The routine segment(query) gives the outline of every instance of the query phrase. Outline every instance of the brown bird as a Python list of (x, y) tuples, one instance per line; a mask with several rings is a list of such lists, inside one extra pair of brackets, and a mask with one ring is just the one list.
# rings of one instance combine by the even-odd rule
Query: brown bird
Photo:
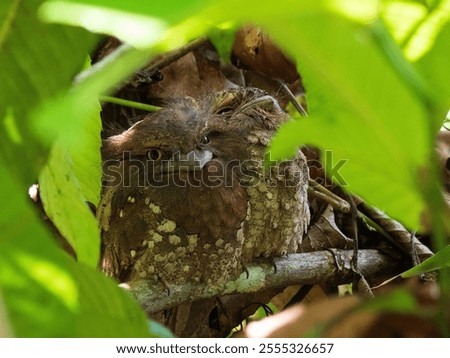
[(264, 162), (267, 145), (278, 127), (288, 119), (274, 98), (255, 87), (218, 92), (199, 102), (189, 98), (177, 99), (159, 111), (147, 116), (122, 133), (110, 137), (103, 142), (103, 191), (97, 214), (102, 233), (102, 270), (121, 282), (142, 279), (161, 281), (167, 284), (178, 284), (190, 281), (200, 281), (216, 287), (223, 287), (229, 280), (236, 279), (243, 270), (243, 265), (258, 256), (277, 256), (296, 251), (309, 222), (309, 210), (307, 200), (308, 171), (305, 157), (299, 152), (295, 159), (277, 164), (265, 169)]

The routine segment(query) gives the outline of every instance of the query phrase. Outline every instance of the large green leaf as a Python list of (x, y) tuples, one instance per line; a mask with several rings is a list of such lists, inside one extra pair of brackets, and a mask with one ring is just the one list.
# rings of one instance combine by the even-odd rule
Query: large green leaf
[[(291, 155), (293, 146), (301, 143), (318, 145), (327, 150), (331, 150), (335, 161), (345, 160), (346, 164), (340, 170), (340, 175), (352, 190), (412, 227), (419, 227), (419, 215), (424, 206), (418, 172), (420, 166), (426, 163), (431, 145), (428, 130), (426, 109), (409, 85), (399, 76), (391, 62), (380, 50), (371, 29), (344, 16), (336, 16), (332, 11), (306, 15), (294, 13), (284, 18), (282, 31), (272, 19), (261, 19), (271, 32), (298, 61), (298, 66), (307, 87), (311, 119), (289, 123), (274, 140), (272, 147), (272, 155), (275, 160)], [(329, 171), (334, 164), (327, 161), (326, 165)], [(320, 32), (315, 31), (320, 22)]]
[(1, 203), (8, 203), (8, 211), (4, 212), (0, 218), (0, 230), (3, 234), (0, 238), (0, 289), (6, 310), (14, 335), (18, 337), (77, 337), (81, 336), (110, 337), (139, 337), (148, 336), (147, 324), (145, 315), (134, 300), (111, 280), (92, 269), (75, 262), (58, 248), (31, 206), (31, 200), (22, 194), (18, 183), (13, 181), (5, 167), (0, 165), (0, 175), (2, 182)]
[[(82, 30), (41, 23), (36, 16), (37, 9), (42, 1), (27, 0), (2, 2), (0, 13), (4, 20), (0, 35), (0, 65), (2, 69), (0, 73), (0, 118), (4, 119), (4, 130), (0, 131), (2, 150), (0, 159), (8, 165), (9, 170), (17, 174), (19, 179), (24, 183), (23, 189), (37, 179), (39, 170), (47, 154), (46, 145), (40, 141), (29, 121), (30, 115), (40, 103), (46, 102), (71, 85), (74, 75), (80, 70), (86, 59), (88, 50), (92, 47), (94, 36)], [(98, 259), (99, 241), (96, 225), (84, 202), (89, 200), (97, 204), (100, 188), (100, 156), (99, 152), (100, 140), (100, 122), (97, 109), (97, 116), (84, 121), (71, 121), (62, 112), (53, 120), (67, 131), (71, 126), (77, 127), (83, 135), (77, 146), (70, 146), (76, 169), (67, 168), (67, 157), (60, 163), (53, 163), (54, 177), (47, 175), (53, 182), (42, 181), (43, 199), (46, 208), (53, 207), (47, 212), (59, 229), (77, 250), (80, 260), (95, 266)], [(76, 241), (75, 231), (82, 234), (77, 237), (83, 239)], [(66, 200), (61, 200), (59, 193), (64, 193)], [(79, 188), (72, 187), (75, 181), (79, 184)], [(53, 131), (54, 124), (48, 131)], [(79, 225), (83, 221), (87, 225)], [(80, 212), (74, 209), (79, 208)]]
[[(87, 202), (97, 205), (99, 200), (101, 181), (100, 134), (101, 126), (99, 112), (99, 105), (94, 106), (95, 96), (90, 110), (78, 111), (80, 118), (72, 118), (69, 114), (66, 118), (72, 123), (77, 123), (76, 128), (66, 124), (61, 126), (61, 136), (53, 146), (50, 157), (39, 178), (42, 199), (46, 213), (62, 234), (67, 239), (74, 249), (79, 261), (95, 268), (98, 262), (100, 249), (100, 240), (97, 222)], [(71, 113), (70, 108), (66, 108), (55, 100), (46, 103), (54, 103), (52, 111), (42, 110), (37, 117), (41, 125), (47, 123), (51, 125), (51, 121), (56, 122), (58, 113)]]
[(151, 2), (144, 0), (138, 0), (126, 2), (119, 0), (49, 0), (40, 8), (40, 13), (44, 19), (71, 25), (82, 26), (94, 32), (104, 33), (115, 36), (136, 47), (149, 47), (161, 40), (169, 26), (181, 21), (199, 11), (204, 4), (201, 0), (179, 1), (181, 0), (167, 0), (163, 2)]
[(428, 4), (415, 1), (388, 0), (382, 3), (382, 14), (391, 32), (402, 47), (404, 53), (408, 60), (413, 61), (423, 78), (426, 78), (430, 86), (430, 92), (434, 98), (430, 101), (441, 102), (436, 111), (435, 115), (436, 128), (442, 124), (442, 116), (450, 106), (450, 90), (447, 84), (449, 80), (446, 60), (449, 56), (450, 48), (448, 44), (450, 12), (450, 0), (443, 0), (433, 1)]
[[(53, 200), (55, 210), (72, 221), (58, 224), (61, 232), (73, 230), (77, 233), (77, 252), (80, 260), (94, 267), (98, 256), (99, 243), (95, 220), (84, 202), (86, 198), (96, 204), (99, 194), (100, 176), (98, 103), (95, 98), (88, 101), (87, 112), (83, 102), (75, 102), (79, 116), (70, 116), (71, 112), (55, 111), (64, 107), (59, 101), (71, 86), (74, 75), (83, 67), (88, 51), (92, 48), (94, 37), (83, 30), (41, 23), (35, 15), (41, 0), (5, 1), (0, 4), (0, 121), (0, 143), (1, 147), (0, 164), (1, 211), (0, 220), (0, 291), (14, 335), (21, 337), (125, 336), (148, 336), (146, 317), (136, 303), (112, 281), (94, 270), (76, 263), (58, 247), (34, 209), (26, 201), (26, 185), (36, 180), (52, 140), (59, 138), (43, 176), (48, 176), (41, 184), (44, 200)], [(54, 117), (48, 117), (35, 115), (54, 105)], [(36, 129), (46, 125), (48, 136), (38, 136)], [(94, 238), (91, 243), (78, 240)], [(34, 121), (30, 126), (30, 112)]]
[(101, 156), (100, 152), (101, 142), (100, 134), (101, 130), (100, 107), (98, 104), (97, 110), (92, 112), (92, 116), (88, 116), (80, 125), (80, 138), (78, 142), (79, 146), (72, 146), (68, 148), (73, 164), (74, 175), (78, 179), (80, 191), (84, 198), (96, 206), (100, 198), (101, 180)]
[(447, 23), (437, 37), (436, 40), (430, 50), (416, 63), (417, 67), (429, 81), (432, 86), (437, 96), (443, 97), (445, 101), (446, 109), (450, 108), (450, 71), (448, 71), (448, 64), (450, 57), (450, 44), (449, 40), (450, 36), (450, 23)]
[[(29, 112), (44, 99), (54, 95), (71, 83), (73, 77), (81, 68), (85, 60), (87, 52), (92, 48), (94, 37), (84, 30), (40, 23), (36, 16), (37, 9), (42, 2), (41, 0), (2, 0), (0, 5), (0, 122), (2, 127), (0, 131), (0, 159), (9, 166), (9, 170), (18, 174), (18, 178), (28, 184), (36, 180), (39, 169), (46, 157), (46, 148), (35, 139), (33, 128), (28, 126), (27, 117)], [(64, 121), (63, 115), (58, 121)]]
[(426, 4), (415, 1), (388, 0), (381, 3), (381, 14), (386, 23), (389, 30), (395, 40), (403, 46), (407, 45), (410, 40), (414, 35), (414, 32), (425, 22), (429, 12), (428, 8)]
[(408, 59), (413, 61), (424, 55), (433, 43), (436, 35), (444, 24), (448, 21), (450, 13), (449, 0), (432, 0), (428, 1), (406, 0), (385, 0), (380, 3), (381, 11), (381, 15), (394, 39), (399, 43)]
[(2, 234), (0, 238), (0, 288), (2, 292), (7, 313), (15, 336), (24, 337), (43, 337), (72, 336), (76, 332), (73, 323), (78, 304), (78, 294), (75, 281), (71, 275), (67, 259), (51, 240), (49, 233), (43, 226), (38, 217), (31, 207), (31, 200), (25, 203), (26, 195), (13, 180), (5, 167), (0, 164), (0, 178), (2, 178), (2, 190), (0, 196), (1, 201), (9, 209), (3, 211), (0, 217), (0, 230)]
[[(41, 191), (41, 196), (46, 213), (59, 230), (62, 235), (67, 239), (76, 252), (78, 261), (86, 264), (94, 268), (97, 267), (100, 249), (100, 243), (98, 225), (97, 221), (80, 190), (80, 184), (77, 178), (74, 174), (74, 166), (66, 143), (60, 140), (54, 146), (51, 152), (48, 163), (40, 175), (39, 180)], [(98, 178), (98, 184), (95, 186), (99, 188), (100, 178)], [(99, 146), (96, 151), (99, 152)]]
[(80, 309), (77, 313), (77, 326), (76, 337), (139, 337), (160, 336), (157, 332), (149, 332), (148, 329), (146, 316), (136, 301), (132, 298), (131, 294), (118, 287), (116, 283), (99, 273), (95, 272), (91, 269), (78, 264), (73, 266), (75, 278), (78, 284), (80, 300), (79, 299)]

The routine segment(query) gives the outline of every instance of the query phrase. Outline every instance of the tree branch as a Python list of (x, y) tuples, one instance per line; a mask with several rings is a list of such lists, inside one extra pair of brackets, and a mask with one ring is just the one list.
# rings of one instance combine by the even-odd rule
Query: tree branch
[[(160, 283), (144, 280), (126, 283), (120, 286), (131, 290), (145, 311), (149, 314), (173, 307), (185, 302), (232, 294), (257, 292), (269, 289), (281, 288), (296, 284), (318, 284), (325, 283), (329, 285), (336, 285), (352, 282), (353, 276), (351, 261), (353, 257), (353, 250), (328, 249), (330, 250), (305, 253), (291, 254), (287, 257), (262, 259), (247, 266), (248, 277), (244, 271), (237, 280), (227, 283), (226, 288), (215, 288), (202, 283), (187, 283), (183, 285), (169, 285), (168, 289)], [(395, 274), (399, 272), (399, 265), (398, 261), (376, 250), (360, 250), (358, 254), (358, 267), (361, 274), (367, 277), (381, 272)]]
[(409, 257), (413, 257), (415, 251), (420, 259), (421, 262), (433, 255), (433, 252), (416, 238), (414, 234), (410, 232), (399, 222), (391, 218), (380, 210), (365, 203), (362, 199), (355, 196), (359, 203), (357, 206), (361, 213), (363, 214), (371, 220), (371, 225), (375, 227), (377, 231), (381, 233), (387, 240), (409, 256)]

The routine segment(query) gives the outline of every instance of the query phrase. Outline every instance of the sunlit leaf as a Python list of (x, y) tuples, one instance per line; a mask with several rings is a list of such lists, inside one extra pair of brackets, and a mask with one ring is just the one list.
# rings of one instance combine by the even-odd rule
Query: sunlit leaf
[(366, 302), (361, 305), (360, 309), (364, 310), (385, 311), (403, 313), (417, 313), (417, 309), (418, 305), (413, 294), (405, 289), (398, 289), (394, 291), (382, 296), (377, 297), (376, 299), (372, 300)]
[[(378, 44), (368, 28), (325, 13), (321, 15), (284, 22), (283, 33), (273, 23), (270, 28), (280, 41), (298, 60), (298, 65), (307, 88), (311, 117), (307, 121), (293, 122), (279, 132), (272, 145), (272, 159), (279, 159), (291, 154), (295, 143), (314, 144), (333, 152), (334, 163), (325, 162), (329, 172), (340, 161), (346, 161), (338, 173), (349, 188), (398, 219), (413, 227), (418, 227), (420, 213), (424, 206), (420, 191), (421, 186), (418, 168), (426, 162), (429, 145), (426, 110), (407, 84), (401, 81), (390, 62), (378, 49)], [(322, 24), (320, 33), (313, 31), (317, 22)], [(393, 101), (392, 92), (396, 97)]]
[[(116, 283), (101, 274), (81, 265), (73, 265), (74, 274), (77, 281), (80, 292), (80, 308), (77, 319), (77, 337), (148, 337), (152, 335), (147, 329), (147, 319), (144, 313), (136, 301), (132, 298), (131, 294), (118, 287)], [(155, 334), (152, 336), (159, 336)]]
[(72, 146), (68, 148), (73, 162), (73, 172), (79, 183), (80, 192), (85, 199), (96, 206), (99, 200), (101, 185), (101, 157), (100, 152), (101, 142), (100, 133), (101, 129), (100, 110), (100, 106), (98, 106), (96, 111), (83, 122), (80, 129), (81, 137), (78, 142), (79, 146)]
[(445, 101), (446, 109), (450, 108), (450, 73), (447, 69), (448, 65), (448, 60), (450, 57), (450, 44), (449, 40), (450, 36), (450, 22), (445, 25), (440, 33), (439, 33), (433, 46), (416, 64), (419, 69), (427, 79), (432, 86), (436, 97), (441, 97)]
[(225, 25), (220, 28), (213, 28), (208, 34), (208, 39), (212, 42), (216, 49), (221, 59), (225, 63), (229, 63), (231, 56), (231, 51), (235, 36), (236, 29), (232, 23), (230, 23)]
[(407, 58), (412, 61), (416, 61), (426, 54), (433, 46), (435, 40), (445, 24), (450, 20), (450, 0), (441, 0), (435, 1), (435, 5), (430, 7), (428, 13), (418, 27), (414, 31), (409, 40), (405, 45), (405, 53)]
[(410, 39), (414, 34), (414, 32), (424, 20), (428, 14), (428, 8), (425, 4), (413, 1), (390, 0), (381, 2), (382, 8), (381, 13), (394, 39), (401, 45), (407, 44)]
[(27, 203), (26, 194), (20, 191), (18, 184), (14, 182), (5, 167), (0, 165), (1, 190), (0, 197), (2, 203), (7, 203), (8, 210), (3, 211), (0, 217), (0, 230), (2, 234), (0, 238), (0, 286), (6, 311), (10, 320), (11, 327), (15, 336), (24, 337), (49, 337), (72, 336), (76, 333), (72, 323), (78, 306), (77, 302), (78, 296), (76, 285), (63, 254), (50, 239), (49, 234), (31, 206), (31, 200)]
[(77, 255), (77, 259), (81, 262), (93, 267), (97, 267), (99, 256), (100, 246), (99, 231), (97, 222), (94, 215), (86, 202), (87, 199), (81, 194), (80, 185), (78, 179), (75, 175), (72, 159), (66, 143), (58, 140), (51, 152), (49, 160), (41, 174), (39, 180), (41, 191), (41, 197), (47, 214), (52, 221), (74, 249)]
[(150, 47), (159, 41), (170, 25), (196, 13), (203, 4), (200, 0), (183, 1), (177, 0), (167, 0), (163, 2), (150, 2), (143, 0), (125, 2), (118, 0), (49, 0), (40, 9), (40, 16), (47, 21), (61, 23), (70, 25), (81, 26), (93, 32), (103, 33), (115, 36), (124, 41), (136, 47)]
[[(57, 93), (71, 83), (73, 77), (81, 68), (85, 60), (87, 52), (92, 48), (94, 36), (81, 29), (67, 28), (57, 25), (50, 25), (41, 23), (36, 16), (37, 7), (43, 2), (39, 0), (1, 0), (0, 5), (0, 147), (0, 160), (8, 164), (9, 170), (17, 174), (19, 179), (29, 185), (36, 179), (40, 166), (44, 162), (46, 155), (45, 147), (36, 140), (33, 129), (28, 125), (27, 118), (29, 112), (42, 100)], [(13, 123), (23, 141), (19, 142), (10, 137), (11, 131), (4, 131), (4, 118), (9, 118), (9, 124)], [(64, 118), (60, 117), (59, 121), (64, 122)]]

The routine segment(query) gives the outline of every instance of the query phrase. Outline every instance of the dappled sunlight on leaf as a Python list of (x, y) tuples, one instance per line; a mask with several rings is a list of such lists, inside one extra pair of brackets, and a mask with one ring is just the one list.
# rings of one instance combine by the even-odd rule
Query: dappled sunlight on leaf
[(82, 26), (88, 30), (94, 32), (103, 33), (115, 36), (127, 42), (136, 47), (147, 47), (152, 45), (159, 40), (162, 35), (167, 28), (167, 24), (159, 18), (129, 13), (104, 7), (89, 5), (85, 5), (61, 1), (52, 1), (44, 4), (40, 9), (40, 13), (43, 19), (50, 22), (57, 22), (70, 25)]
[(375, 0), (366, 1), (352, 0), (338, 0), (336, 1), (329, 1), (328, 4), (329, 8), (337, 13), (346, 17), (352, 20), (360, 22), (366, 24), (373, 22), (377, 17), (379, 13), (380, 7), (380, 2)]
[(423, 56), (431, 49), (438, 34), (442, 29), (442, 28), (450, 19), (450, 0), (443, 0), (433, 11), (429, 13), (425, 20), (417, 30), (406, 45), (405, 50), (406, 57), (410, 60), (414, 62), (421, 58)]
[(395, 1), (387, 1), (382, 3), (382, 15), (394, 37), (402, 46), (405, 56), (411, 61), (415, 62), (425, 55), (431, 49), (438, 34), (450, 18), (450, 1), (444, 0), (428, 6), (417, 2)]
[(422, 4), (418, 2), (394, 1), (384, 1), (382, 4), (382, 16), (386, 23), (394, 39), (400, 44), (404, 44), (405, 40), (407, 40), (411, 32), (414, 28), (427, 14), (427, 8)]
[(42, 260), (42, 257), (37, 256), (25, 251), (15, 251), (14, 259), (18, 267), (28, 267), (33, 268), (27, 270), (29, 274), (29, 279), (33, 280), (34, 282), (50, 292), (48, 293), (59, 298), (61, 303), (63, 303), (69, 310), (73, 311), (77, 309), (79, 300), (77, 286), (69, 272), (64, 272), (56, 262), (46, 261)]
[[(447, 109), (450, 108), (450, 71), (447, 70), (447, 61), (450, 56), (450, 45), (449, 41), (450, 31), (450, 23), (447, 23), (437, 37), (431, 48), (416, 64), (418, 68), (424, 75), (432, 86), (436, 97), (442, 98), (443, 106), (441, 115), (444, 116)], [(444, 118), (436, 118), (436, 123), (437, 123)]]
[(5, 306), (15, 335), (23, 337), (50, 336), (65, 336), (74, 334), (74, 328), (70, 325), (78, 305), (78, 297), (76, 287), (62, 253), (51, 240), (49, 233), (45, 229), (31, 206), (31, 200), (26, 203), (26, 192), (19, 191), (17, 183), (13, 182), (6, 170), (0, 164), (0, 169), (2, 185), (1, 200), (9, 203), (8, 210), (3, 212), (0, 221), (0, 228), (2, 232), (2, 238), (0, 242), (0, 287), (2, 291)]

